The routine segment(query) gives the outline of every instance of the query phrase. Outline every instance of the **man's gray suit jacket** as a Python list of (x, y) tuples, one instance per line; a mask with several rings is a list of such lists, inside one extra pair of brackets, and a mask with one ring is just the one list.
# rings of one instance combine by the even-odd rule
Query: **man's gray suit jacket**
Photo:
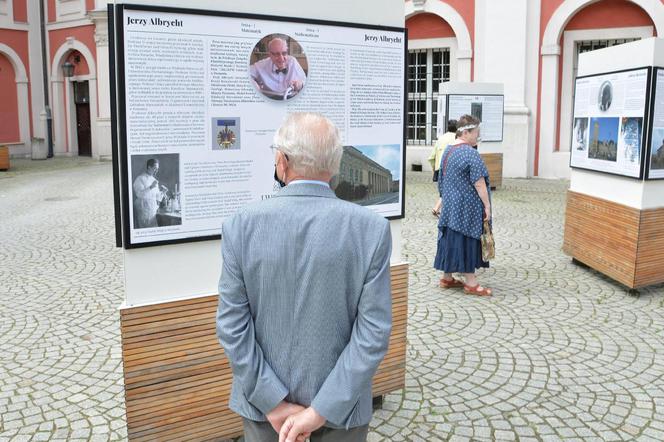
[(219, 339), (231, 364), (234, 375), (229, 407), (242, 416), (255, 421), (266, 421), (265, 415), (283, 400), (311, 407), (327, 419), (326, 427), (349, 428), (369, 424), (372, 412), (372, 378), (387, 349), (391, 326), (391, 297), (390, 274), (391, 236), (388, 221), (367, 209), (339, 199), (328, 187), (312, 183), (291, 183), (269, 200), (249, 205), (225, 221), (222, 228), (222, 271), (219, 283), (219, 301), (216, 325)]

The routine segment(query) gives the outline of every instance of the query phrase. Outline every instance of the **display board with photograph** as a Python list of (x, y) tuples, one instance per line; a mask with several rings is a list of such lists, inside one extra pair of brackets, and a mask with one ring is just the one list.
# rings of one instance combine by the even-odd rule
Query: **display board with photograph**
[(652, 122), (649, 140), (649, 149), (647, 157), (647, 179), (664, 179), (664, 68), (657, 67), (654, 71), (654, 90), (652, 108)]
[(480, 137), (482, 141), (503, 141), (504, 113), (504, 95), (481, 95), (451, 94), (447, 95), (445, 116), (449, 119), (457, 120), (463, 115), (471, 115), (477, 118), (481, 121)]
[(580, 77), (576, 79), (575, 88), (573, 125), (570, 158), (570, 167), (591, 170), (637, 178), (643, 177), (643, 164), (645, 141), (647, 132), (650, 79), (650, 68), (639, 68), (630, 70)]
[(405, 132), (404, 121), (406, 30), (399, 28), (266, 16), (119, 4), (114, 9), (117, 56), (115, 60), (118, 96), (117, 121), (120, 132), (117, 149), (123, 164), (121, 178), (123, 244), (126, 248), (218, 238), (223, 220), (247, 204), (271, 197), (280, 189), (274, 178), (274, 152), (270, 149), (274, 133), (288, 113), (300, 111), (319, 112), (331, 119), (340, 130), (344, 147), (339, 175), (331, 183), (338, 197), (363, 205), (390, 219), (404, 217)]

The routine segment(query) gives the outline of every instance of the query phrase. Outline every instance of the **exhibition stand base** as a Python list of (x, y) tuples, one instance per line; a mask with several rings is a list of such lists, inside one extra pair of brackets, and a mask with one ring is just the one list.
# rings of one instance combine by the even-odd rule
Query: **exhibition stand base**
[(563, 251), (577, 261), (600, 272), (631, 289), (636, 289), (664, 282), (664, 207), (660, 208), (642, 210), (599, 198), (568, 190), (565, 222)]
[(6, 146), (0, 146), (0, 170), (7, 171), (10, 167), (9, 148)]
[[(214, 295), (145, 306), (122, 308), (120, 314), (128, 439), (132, 441), (163, 440), (185, 440), (194, 441), (237, 437), (242, 434), (242, 419), (227, 407), (232, 380), (232, 371), (216, 336), (215, 324), (218, 296)], [(405, 387), (406, 334), (408, 309), (408, 263), (391, 266), (392, 308), (393, 324), (388, 351), (373, 380), (373, 396), (377, 397)]]
[(503, 169), (503, 153), (484, 153), (480, 155), (484, 162), (487, 168), (489, 175), (490, 186), (492, 190), (500, 189), (502, 187)]

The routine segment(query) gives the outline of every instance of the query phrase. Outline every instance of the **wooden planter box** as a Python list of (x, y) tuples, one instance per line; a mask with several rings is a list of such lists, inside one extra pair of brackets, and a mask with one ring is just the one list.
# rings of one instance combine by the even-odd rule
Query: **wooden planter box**
[(9, 149), (7, 146), (0, 146), (0, 170), (7, 170), (10, 168)]
[(606, 200), (571, 191), (567, 195), (563, 251), (578, 261), (633, 289), (664, 282), (664, 208), (641, 210)]
[[(242, 434), (242, 419), (227, 407), (232, 380), (232, 371), (216, 336), (215, 322), (218, 296), (208, 296), (141, 307), (125, 308), (120, 311), (125, 393), (128, 437), (130, 441), (179, 440), (201, 441), (236, 437)], [(405, 387), (406, 332), (408, 309), (408, 264), (391, 266), (393, 324), (388, 351), (373, 379), (373, 393), (374, 397)]]
[(485, 153), (480, 155), (481, 156), (488, 170), (491, 189), (500, 189), (502, 186), (503, 164), (503, 153)]

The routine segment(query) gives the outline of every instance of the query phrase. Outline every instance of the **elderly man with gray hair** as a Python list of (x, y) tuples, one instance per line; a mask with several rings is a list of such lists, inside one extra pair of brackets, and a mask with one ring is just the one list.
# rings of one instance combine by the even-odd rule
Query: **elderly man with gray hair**
[(285, 39), (277, 37), (270, 40), (268, 44), (268, 57), (258, 61), (250, 66), (250, 75), (259, 91), (270, 98), (277, 99), (285, 99), (290, 98), (297, 94), (303, 87), (306, 79), (306, 75), (299, 63), (293, 56), (289, 55), (288, 45)]
[(388, 221), (366, 208), (338, 199), (328, 184), (338, 171), (342, 150), (339, 133), (331, 121), (319, 114), (296, 113), (289, 115), (274, 137), (275, 176), (286, 185), (273, 198), (246, 206), (224, 222), (222, 230), (222, 269), (219, 284), (219, 301), (217, 317), (217, 334), (231, 365), (234, 374), (229, 408), (244, 417), (245, 441), (303, 441), (307, 436), (313, 441), (365, 441), (372, 412), (372, 378), (387, 349), (391, 326), (391, 299), (390, 276), (391, 235)]

